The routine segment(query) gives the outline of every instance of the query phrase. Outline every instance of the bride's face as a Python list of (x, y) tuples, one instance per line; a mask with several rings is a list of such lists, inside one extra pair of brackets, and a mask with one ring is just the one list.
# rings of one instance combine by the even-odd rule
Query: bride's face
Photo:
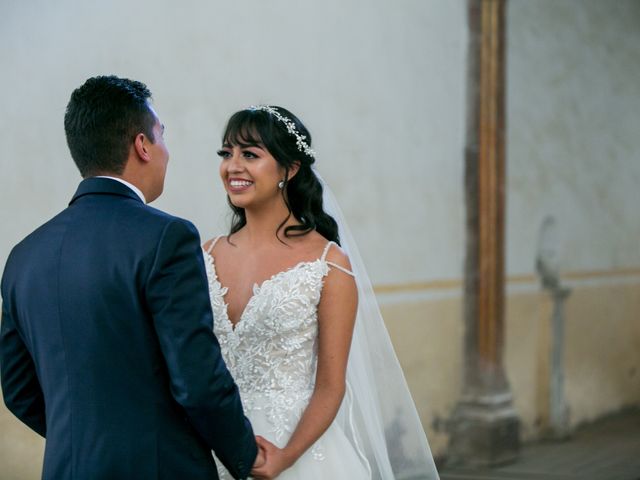
[(233, 205), (240, 208), (249, 208), (261, 206), (275, 199), (282, 198), (277, 184), (284, 178), (284, 168), (280, 166), (272, 155), (261, 144), (241, 145), (224, 144), (217, 154), (221, 157), (219, 173), (226, 191)]

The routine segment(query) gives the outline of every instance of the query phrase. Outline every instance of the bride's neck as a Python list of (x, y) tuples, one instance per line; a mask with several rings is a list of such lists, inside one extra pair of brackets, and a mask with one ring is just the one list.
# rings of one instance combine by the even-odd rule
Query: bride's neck
[[(251, 244), (259, 244), (264, 245), (277, 240), (275, 235), (277, 230), (288, 215), (288, 211), (286, 207), (282, 209), (254, 210), (245, 209), (246, 223), (242, 230), (243, 230), (247, 240)], [(282, 233), (287, 226), (300, 224), (292, 214), (281, 228)]]

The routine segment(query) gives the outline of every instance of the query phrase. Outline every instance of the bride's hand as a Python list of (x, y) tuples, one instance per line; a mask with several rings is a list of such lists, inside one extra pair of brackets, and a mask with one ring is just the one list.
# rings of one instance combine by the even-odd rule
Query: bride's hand
[(261, 465), (252, 469), (251, 474), (254, 478), (262, 480), (270, 480), (276, 477), (284, 470), (292, 465), (293, 461), (289, 457), (284, 449), (279, 448), (261, 436), (256, 436), (256, 441), (260, 450), (264, 451), (266, 461)]

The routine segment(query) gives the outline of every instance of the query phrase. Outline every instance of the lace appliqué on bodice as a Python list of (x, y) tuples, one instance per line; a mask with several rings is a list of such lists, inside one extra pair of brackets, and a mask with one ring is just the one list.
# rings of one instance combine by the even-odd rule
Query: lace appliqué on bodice
[[(210, 298), (214, 315), (214, 331), (220, 344), (223, 357), (239, 388), (245, 412), (250, 418), (252, 411), (261, 410), (266, 414), (276, 441), (291, 435), (308, 403), (314, 387), (317, 362), (317, 308), (320, 298), (324, 277), (329, 273), (329, 266), (325, 260), (326, 249), (321, 259), (313, 261), (301, 262), (290, 269), (276, 274), (261, 284), (253, 286), (253, 294), (234, 329), (228, 316), (227, 305), (224, 298), (228, 289), (219, 283), (213, 258), (208, 252), (204, 255), (209, 284)], [(322, 459), (321, 447), (317, 442), (312, 451), (317, 459)]]

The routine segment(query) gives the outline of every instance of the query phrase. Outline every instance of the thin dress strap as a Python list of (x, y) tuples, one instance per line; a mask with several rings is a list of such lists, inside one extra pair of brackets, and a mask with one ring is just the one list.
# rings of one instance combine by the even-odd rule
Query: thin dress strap
[(321, 257), (322, 262), (323, 261), (328, 265), (337, 269), (351, 276), (355, 276), (352, 272), (338, 264), (326, 260), (326, 257), (330, 248), (332, 244), (336, 243), (332, 241), (329, 241), (325, 247), (323, 253)]
[(332, 241), (328, 241), (325, 247), (321, 256), (321, 260), (324, 261), (326, 261), (326, 257), (331, 246), (331, 245), (335, 243)]
[(222, 235), (215, 237), (211, 242), (207, 250), (206, 251), (207, 254), (211, 255), (211, 253), (215, 245), (222, 236)]

